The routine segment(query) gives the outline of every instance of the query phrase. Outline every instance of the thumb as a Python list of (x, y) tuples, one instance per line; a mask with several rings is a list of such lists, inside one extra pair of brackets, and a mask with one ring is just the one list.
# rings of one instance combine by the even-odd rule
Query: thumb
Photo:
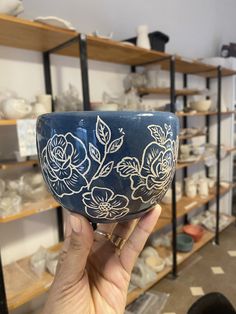
[(80, 281), (83, 276), (87, 260), (91, 247), (93, 243), (93, 230), (91, 226), (86, 218), (80, 215), (71, 214), (68, 221), (69, 225), (70, 233), (70, 237), (66, 240), (69, 241), (66, 255), (62, 264), (58, 275), (60, 275), (64, 278), (62, 279), (68, 283), (66, 284), (72, 285)]

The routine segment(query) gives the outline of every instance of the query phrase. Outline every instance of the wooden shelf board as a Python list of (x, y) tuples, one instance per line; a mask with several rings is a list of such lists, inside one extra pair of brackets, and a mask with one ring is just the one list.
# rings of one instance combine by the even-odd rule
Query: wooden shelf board
[(228, 154), (229, 153), (233, 153), (236, 152), (236, 147), (231, 147), (233, 148), (230, 148), (226, 150)]
[[(176, 56), (176, 72), (185, 73), (187, 74), (198, 75), (205, 77), (210, 77), (212, 78), (217, 77), (217, 66), (206, 64), (198, 60), (194, 60), (186, 59), (182, 57), (178, 56)], [(230, 69), (222, 68), (222, 76), (226, 76), (235, 75), (236, 71)], [(161, 64), (163, 65), (163, 69), (168, 70), (169, 70), (170, 64), (169, 66), (169, 62), (165, 61)]]
[[(5, 266), (3, 269), (5, 281), (7, 297), (8, 306), (9, 310), (13, 310), (22, 305), (28, 302), (34, 298), (42, 294), (48, 290), (53, 280), (53, 276), (47, 272), (43, 273), (43, 275), (39, 277), (32, 272), (30, 265), (30, 257), (26, 257), (18, 261)], [(57, 251), (61, 249), (61, 244), (56, 244), (49, 249), (52, 251)]]
[(3, 170), (9, 169), (22, 167), (26, 167), (33, 166), (38, 164), (38, 160), (29, 160), (21, 162), (14, 161), (0, 162), (0, 169)]
[(202, 163), (204, 160), (203, 158), (198, 158), (196, 161), (192, 162), (177, 163), (176, 170), (178, 170), (186, 167), (190, 167), (194, 165)]
[[(180, 117), (187, 116), (205, 116), (209, 115), (212, 116), (217, 115), (217, 112), (197, 112), (193, 113), (189, 112), (188, 113), (182, 112), (177, 112), (176, 115)], [(228, 111), (226, 112), (221, 112), (221, 115), (226, 116), (224, 115), (228, 115), (235, 114), (236, 112), (236, 111)]]
[(51, 196), (48, 196), (48, 197), (42, 200), (33, 202), (30, 202), (23, 204), (21, 211), (17, 213), (13, 214), (9, 216), (1, 217), (0, 215), (0, 223), (5, 223), (16, 220), (26, 217), (43, 212), (57, 207), (60, 206)]
[[(176, 205), (177, 215), (178, 218), (181, 217), (195, 209), (199, 208), (205, 205), (211, 201), (216, 197), (216, 193), (217, 192), (213, 191), (207, 196), (209, 197), (204, 198), (197, 196), (193, 198), (191, 198), (184, 196), (178, 201)], [(165, 204), (161, 203), (162, 211), (162, 217), (171, 219), (172, 215), (172, 205), (170, 204)], [(221, 188), (220, 191), (220, 195), (222, 196), (232, 189), (234, 185), (233, 184), (228, 188)]]
[(0, 126), (7, 126), (16, 125), (16, 120), (6, 120), (2, 119), (1, 121), (0, 119)]
[(206, 136), (206, 133), (200, 132), (197, 133), (193, 135), (190, 134), (186, 135), (181, 135), (179, 136), (179, 140), (183, 140), (190, 139), (196, 137), (202, 136)]
[(59, 28), (28, 20), (10, 16), (4, 15), (0, 15), (0, 45), (37, 51), (44, 52), (49, 50), (55, 47), (60, 45), (66, 41), (69, 40), (77, 35), (77, 33), (73, 31)]
[[(153, 94), (166, 95), (170, 95), (170, 88), (162, 88), (158, 87), (156, 88), (139, 88), (138, 91), (139, 94)], [(196, 95), (200, 94), (201, 91), (196, 89), (176, 89), (175, 92), (176, 96), (185, 96)]]
[[(79, 33), (75, 31), (68, 30), (47, 25), (32, 21), (0, 14), (0, 45), (43, 52), (53, 49), (74, 38), (78, 37)], [(170, 57), (170, 54), (153, 50), (149, 50), (134, 46), (128, 46), (121, 42), (103, 39), (92, 36), (87, 36), (88, 50), (88, 58), (93, 60), (117, 63), (131, 65), (141, 65), (158, 62), (159, 61), (163, 69), (169, 70), (170, 64), (169, 60), (165, 59)], [(181, 58), (180, 56), (176, 56), (176, 71), (182, 73), (193, 74), (211, 77), (217, 77), (217, 67), (212, 65), (208, 65), (196, 60), (192, 60)], [(78, 57), (79, 55), (79, 47), (78, 42), (74, 42), (55, 53), (67, 56)], [(234, 75), (236, 72), (230, 69), (222, 68), (222, 76)]]

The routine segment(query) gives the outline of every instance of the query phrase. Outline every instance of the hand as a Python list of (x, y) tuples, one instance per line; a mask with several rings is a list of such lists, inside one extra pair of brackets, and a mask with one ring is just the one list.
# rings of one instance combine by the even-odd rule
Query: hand
[(44, 309), (43, 314), (112, 314), (123, 314), (125, 309), (129, 282), (132, 269), (138, 256), (142, 250), (146, 241), (154, 227), (162, 209), (158, 205), (138, 220), (115, 224), (99, 225), (98, 230), (107, 233), (112, 233), (127, 240), (121, 250), (117, 250), (114, 244), (107, 240), (104, 236), (94, 232), (88, 221), (82, 216), (73, 214), (69, 215), (66, 227), (65, 239), (61, 255), (58, 264), (57, 272), (53, 283), (50, 289), (48, 298)]

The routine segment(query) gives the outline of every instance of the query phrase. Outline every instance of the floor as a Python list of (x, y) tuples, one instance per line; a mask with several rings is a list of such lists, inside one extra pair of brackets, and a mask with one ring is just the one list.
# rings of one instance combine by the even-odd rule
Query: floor
[(211, 243), (208, 244), (198, 252), (191, 257), (179, 270), (179, 275), (177, 279), (165, 278), (152, 288), (155, 290), (170, 294), (162, 314), (186, 314), (190, 306), (202, 295), (211, 292), (221, 292), (228, 298), (236, 309), (236, 225), (231, 225), (221, 234), (220, 241), (220, 246), (216, 246)]

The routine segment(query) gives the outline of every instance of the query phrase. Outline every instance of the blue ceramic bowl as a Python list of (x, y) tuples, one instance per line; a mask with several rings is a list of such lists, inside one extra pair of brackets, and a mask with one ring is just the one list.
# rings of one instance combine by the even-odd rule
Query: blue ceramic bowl
[(64, 113), (52, 113), (39, 116), (37, 123), (37, 146), (43, 175), (49, 189), (57, 201), (64, 207), (73, 212), (79, 213), (85, 216), (92, 222), (108, 223), (135, 218), (140, 216), (160, 201), (166, 192), (173, 178), (177, 158), (179, 125), (178, 120), (174, 115), (168, 112), (68, 112)]
[(192, 250), (194, 242), (192, 237), (184, 233), (179, 233), (181, 234), (177, 234), (177, 251), (182, 252), (190, 252)]

